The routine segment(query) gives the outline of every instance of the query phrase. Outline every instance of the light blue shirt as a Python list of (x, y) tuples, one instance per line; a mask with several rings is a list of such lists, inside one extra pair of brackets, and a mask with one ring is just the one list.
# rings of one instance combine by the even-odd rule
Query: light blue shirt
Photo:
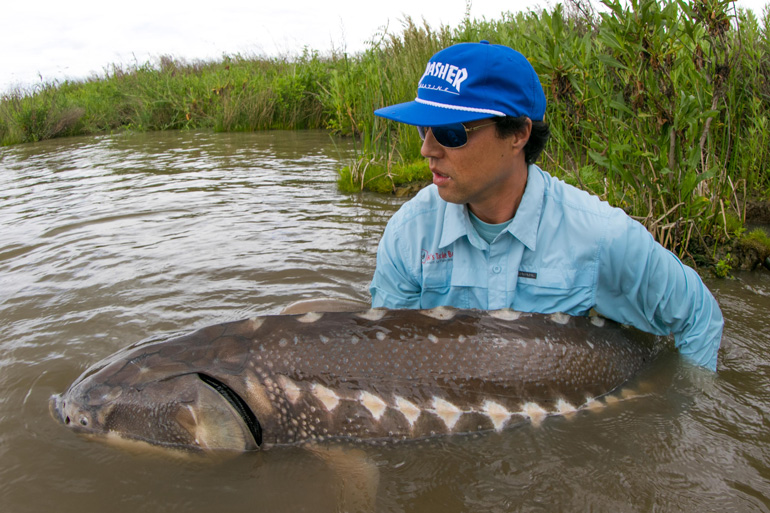
[(586, 315), (592, 307), (603, 316), (657, 335), (674, 334), (676, 346), (685, 357), (697, 364), (715, 370), (723, 326), (722, 314), (715, 300), (696, 272), (656, 242), (647, 230), (620, 210), (553, 177), (536, 166), (530, 165), (525, 192), (513, 220), (490, 244), (483, 240), (472, 226), (467, 206), (448, 203), (441, 199), (435, 186), (429, 186), (404, 205), (390, 220), (378, 248), (377, 265), (370, 289), (374, 307), (399, 308), (430, 308), (442, 305), (486, 310), (508, 308), (520, 311), (545, 313), (562, 312), (572, 315)]

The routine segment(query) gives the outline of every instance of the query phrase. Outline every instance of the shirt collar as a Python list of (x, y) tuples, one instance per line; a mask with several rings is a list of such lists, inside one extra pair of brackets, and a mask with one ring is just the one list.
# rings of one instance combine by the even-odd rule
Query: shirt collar
[(536, 250), (537, 233), (541, 219), (544, 199), (545, 185), (545, 181), (541, 171), (536, 165), (533, 164), (528, 166), (528, 179), (522, 199), (515, 215), (512, 221), (508, 227), (508, 231), (516, 238), (522, 242), (526, 247), (532, 251)]
[[(528, 170), (528, 178), (524, 193), (517, 211), (507, 230), (533, 252), (536, 248), (537, 232), (542, 212), (545, 185), (543, 177), (537, 165), (529, 165)], [(488, 243), (484, 242), (472, 227), (466, 205), (446, 203), (442, 233), (439, 247), (446, 247), (462, 236), (467, 236), (471, 244), (478, 249), (485, 250), (489, 248)]]
[(461, 237), (466, 236), (471, 244), (478, 249), (485, 250), (490, 246), (477, 234), (470, 221), (468, 210), (466, 205), (450, 203), (445, 203), (444, 222), (439, 247), (444, 247), (448, 246)]

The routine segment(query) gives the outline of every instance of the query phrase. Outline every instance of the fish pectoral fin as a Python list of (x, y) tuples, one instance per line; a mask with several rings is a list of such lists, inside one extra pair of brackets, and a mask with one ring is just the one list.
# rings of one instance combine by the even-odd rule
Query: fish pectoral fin
[(356, 312), (366, 310), (370, 307), (369, 303), (345, 299), (324, 297), (322, 298), (299, 300), (288, 305), (280, 313), (283, 315), (294, 314), (292, 315), (322, 312)]
[(340, 501), (338, 510), (345, 511), (370, 512), (376, 511), (376, 498), (379, 485), (380, 475), (379, 469), (363, 450), (334, 446), (323, 446), (315, 444), (309, 444), (304, 447), (325, 462), (332, 470), (339, 483), (338, 494)]
[(261, 429), (254, 415), (245, 403), (227, 385), (207, 376), (199, 375), (200, 379), (195, 398), (178, 410), (177, 417), (178, 424), (189, 432), (194, 444), (202, 449), (212, 449), (240, 451), (257, 449), (261, 441)]

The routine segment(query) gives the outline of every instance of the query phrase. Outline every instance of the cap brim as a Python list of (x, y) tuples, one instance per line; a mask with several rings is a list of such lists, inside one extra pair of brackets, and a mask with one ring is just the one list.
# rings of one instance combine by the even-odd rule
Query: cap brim
[(495, 115), (486, 112), (482, 113), (428, 105), (416, 101), (412, 101), (381, 108), (375, 111), (374, 114), (381, 117), (410, 125), (423, 126), (438, 126), (447, 125), (455, 123), (462, 123), (495, 117)]

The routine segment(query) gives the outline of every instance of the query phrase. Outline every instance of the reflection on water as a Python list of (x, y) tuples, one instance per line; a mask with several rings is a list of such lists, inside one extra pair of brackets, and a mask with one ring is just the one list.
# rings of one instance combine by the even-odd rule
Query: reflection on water
[[(340, 483), (326, 465), (304, 449), (284, 449), (219, 461), (116, 449), (75, 436), (48, 418), (47, 397), (64, 390), (88, 365), (137, 340), (261, 313), (275, 313), (294, 300), (325, 295), (366, 301), (377, 242), (385, 224), (402, 200), (369, 195), (347, 196), (336, 192), (335, 169), (351, 157), (352, 143), (317, 132), (276, 132), (249, 134), (175, 132), (78, 138), (0, 149), (0, 509), (4, 511), (176, 511), (334, 511), (340, 507)], [(770, 274), (763, 271), (729, 280), (709, 282), (728, 320), (717, 375), (687, 366), (674, 354), (668, 355), (641, 376), (648, 394), (599, 412), (546, 420), (540, 427), (526, 426), (501, 433), (365, 448), (365, 460), (379, 472), (378, 511), (699, 511), (703, 510), (770, 511), (770, 435), (767, 430), (770, 407)]]

